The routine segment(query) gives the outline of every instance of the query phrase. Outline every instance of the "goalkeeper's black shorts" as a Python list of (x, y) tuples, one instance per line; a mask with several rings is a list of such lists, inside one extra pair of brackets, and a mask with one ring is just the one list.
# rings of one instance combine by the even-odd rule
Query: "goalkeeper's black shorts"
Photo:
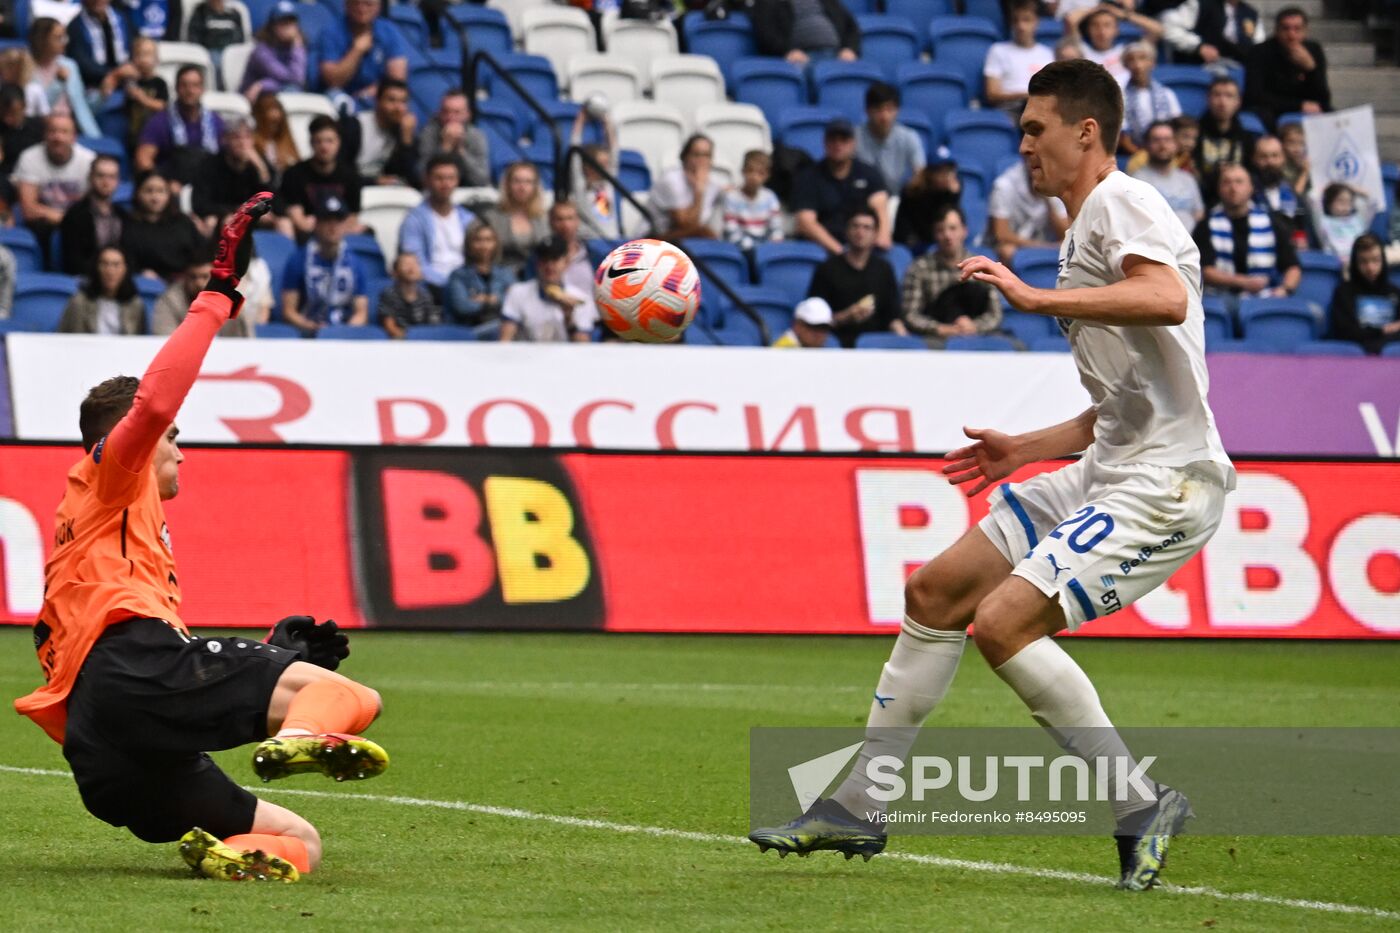
[(174, 841), (196, 825), (222, 838), (250, 830), (257, 799), (226, 776), (205, 753), (260, 741), (267, 737), (267, 712), (278, 678), (298, 654), (246, 637), (203, 638), (185, 635), (160, 619), (133, 619), (109, 627), (89, 652), (70, 695), (64, 749), (86, 808), (97, 817), (151, 842)]

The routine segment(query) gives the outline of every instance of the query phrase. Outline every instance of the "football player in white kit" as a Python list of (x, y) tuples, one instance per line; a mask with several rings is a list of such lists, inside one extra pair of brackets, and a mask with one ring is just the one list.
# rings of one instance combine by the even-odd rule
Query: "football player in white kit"
[[(1188, 232), (1156, 189), (1117, 171), (1114, 155), (1123, 113), (1121, 89), (1105, 69), (1084, 59), (1049, 64), (1033, 77), (1021, 123), (1021, 148), (1037, 193), (1062, 199), (1072, 221), (1060, 252), (1060, 267), (1055, 289), (1032, 289), (1002, 264), (978, 255), (962, 262), (962, 277), (993, 285), (1021, 311), (1052, 316), (1067, 336), (1092, 407), (1068, 422), (1014, 437), (988, 429), (966, 429), (973, 443), (949, 454), (944, 472), (972, 496), (1029, 463), (1084, 452), (1077, 462), (1018, 484), (1000, 483), (990, 497), (990, 515), (914, 574), (906, 586), (906, 617), (869, 709), (866, 739), (850, 775), (836, 791), (786, 826), (757, 830), (749, 836), (761, 848), (803, 854), (824, 848), (869, 857), (884, 849), (883, 803), (871, 796), (866, 766), (879, 755), (905, 760), (918, 729), (946, 692), (958, 665), (970, 623), (977, 649), (1061, 746), (1091, 762), (1100, 757), (1133, 762), (1086, 674), (1050, 636), (1120, 610), (1160, 585), (1208, 541), (1220, 523), (1224, 499), (1236, 479), (1208, 408), (1199, 254)], [(1146, 792), (1111, 769), (1109, 786), (1120, 865), (1120, 888), (1142, 891), (1156, 883), (1169, 842), (1191, 813), (1182, 793), (1148, 781)]]

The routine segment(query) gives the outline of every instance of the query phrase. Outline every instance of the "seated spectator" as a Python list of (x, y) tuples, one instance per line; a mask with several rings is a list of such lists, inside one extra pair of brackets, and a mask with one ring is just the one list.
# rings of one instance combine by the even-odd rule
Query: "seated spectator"
[(8, 203), (15, 200), (10, 180), (20, 155), (28, 148), (43, 141), (45, 133), (45, 122), (42, 118), (27, 116), (24, 91), (16, 85), (0, 85), (0, 186), (4, 186), (0, 193)]
[(72, 117), (66, 114), (52, 114), (45, 120), (44, 141), (26, 148), (17, 159), (11, 179), (15, 186), (18, 202), (23, 212), (25, 224), (36, 236), (47, 267), (53, 265), (48, 253), (51, 232), (62, 222), (65, 211), (86, 194), (90, 171), (95, 155), (92, 151), (76, 143), (76, 128)]
[(1301, 198), (1310, 190), (1310, 169), (1305, 132), (1300, 124), (1292, 123), (1279, 127), (1279, 136), (1285, 158), (1283, 170), (1284, 178), (1292, 187), (1295, 194)]
[(860, 30), (854, 18), (838, 0), (754, 0), (750, 13), (758, 52), (763, 55), (780, 56), (795, 64), (802, 65), (810, 61), (837, 58), (844, 61), (853, 61), (860, 56)]
[(289, 220), (299, 242), (304, 242), (316, 226), (315, 213), (317, 206), (329, 198), (334, 198), (350, 212), (349, 230), (359, 229), (358, 214), (360, 207), (361, 181), (353, 166), (340, 161), (341, 132), (337, 121), (332, 117), (321, 115), (313, 119), (309, 126), (312, 157), (294, 165), (284, 173), (279, 189), (276, 210)]
[(1378, 355), (1387, 343), (1400, 341), (1400, 291), (1390, 280), (1384, 245), (1378, 236), (1368, 233), (1358, 236), (1352, 246), (1349, 277), (1336, 287), (1330, 305), (1331, 332), (1337, 339), (1358, 342), (1368, 354)]
[(358, 258), (345, 246), (344, 238), (351, 213), (346, 203), (332, 194), (316, 207), (312, 238), (288, 259), (283, 278), (282, 306), (284, 319), (310, 337), (329, 324), (361, 326), (367, 323), (369, 314), (365, 272)]
[(874, 253), (879, 220), (872, 208), (859, 206), (850, 211), (845, 234), (846, 244), (844, 251), (829, 257), (815, 269), (808, 291), (808, 297), (824, 299), (833, 310), (833, 331), (843, 347), (852, 348), (861, 333), (892, 331), (899, 334), (908, 333), (899, 317), (898, 288), (892, 267), (886, 259)]
[[(946, 147), (940, 147), (928, 165), (910, 183), (903, 191), (894, 227), (894, 241), (916, 252), (920, 252), (929, 245), (934, 221), (948, 206), (960, 207), (961, 193), (961, 181), (957, 173), (957, 165)], [(983, 231), (973, 231), (975, 236)]]
[(854, 128), (849, 121), (839, 117), (826, 127), (824, 138), (825, 158), (799, 174), (791, 202), (798, 236), (814, 241), (833, 254), (841, 253), (848, 220), (862, 207), (875, 212), (879, 225), (874, 245), (887, 249), (892, 243), (887, 187), (878, 169), (855, 158)]
[(934, 222), (932, 234), (936, 250), (925, 254), (913, 262), (906, 272), (901, 291), (902, 322), (910, 332), (922, 336), (931, 348), (941, 349), (949, 337), (992, 333), (999, 328), (1002, 318), (1000, 298), (996, 289), (982, 282), (972, 281), (962, 282), (958, 264), (969, 255), (966, 249), (968, 231), (961, 209), (949, 205)]
[(1203, 278), (1207, 293), (1222, 296), (1232, 311), (1237, 311), (1240, 297), (1267, 297), (1293, 294), (1301, 279), (1301, 271), (1292, 240), (1292, 229), (1286, 220), (1254, 201), (1252, 179), (1243, 165), (1225, 162), (1220, 168), (1218, 182), (1219, 203), (1195, 228), (1193, 236), (1199, 250)]
[(398, 185), (417, 186), (417, 118), (409, 108), (409, 90), (406, 83), (392, 78), (386, 78), (378, 83), (373, 110), (359, 112), (344, 128), (343, 149), (344, 159), (355, 165), (363, 185)]
[(417, 257), (419, 267), (418, 278), (425, 281), (435, 300), (441, 300), (448, 278), (462, 265), (466, 231), (476, 219), (475, 215), (463, 206), (454, 204), (452, 198), (459, 181), (457, 161), (450, 156), (438, 155), (429, 160), (425, 199), (406, 215), (400, 230), (399, 251)]
[(136, 288), (123, 251), (115, 247), (108, 247), (99, 251), (89, 265), (89, 274), (69, 301), (62, 314), (58, 328), (59, 333), (137, 335), (145, 332), (145, 305)]
[(257, 36), (257, 43), (245, 69), (239, 90), (255, 103), (263, 94), (273, 94), (283, 91), (301, 92), (306, 90), (308, 81), (308, 52), (300, 29), (296, 0), (277, 0), (264, 27)]
[(482, 187), (490, 185), (488, 142), (482, 130), (471, 124), (471, 110), (466, 93), (461, 88), (452, 88), (440, 99), (438, 112), (429, 120), (416, 140), (419, 174), (426, 174), (428, 162), (436, 155), (450, 156), (457, 164), (462, 187)]
[(254, 145), (272, 174), (275, 186), (279, 186), (286, 171), (296, 164), (300, 159), (290, 128), (285, 110), (275, 93), (266, 92), (258, 95), (252, 106), (252, 112), (254, 121), (253, 136)]
[(68, 53), (77, 64), (82, 81), (85, 87), (107, 97), (136, 72), (130, 62), (130, 41), (126, 19), (112, 9), (110, 0), (81, 0), (81, 10), (68, 24)]
[(28, 45), (32, 67), (25, 91), (34, 105), (27, 108), (30, 116), (44, 116), (56, 112), (67, 112), (75, 119), (82, 135), (95, 137), (103, 135), (91, 111), (77, 63), (64, 54), (69, 41), (67, 32), (59, 21), (45, 16), (33, 20), (28, 33)]
[[(571, 199), (579, 208), (581, 221), (589, 236), (599, 238), (614, 238), (627, 235), (613, 185), (591, 165), (590, 159), (609, 172), (615, 171), (617, 147), (616, 127), (605, 108), (591, 98), (576, 114), (570, 136), (571, 145), (580, 146), (586, 158), (570, 159)], [(599, 125), (603, 142), (584, 144), (585, 130), (590, 120)]]
[(377, 310), (380, 324), (392, 339), (403, 339), (410, 327), (442, 324), (442, 310), (429, 290), (423, 286), (423, 272), (417, 256), (412, 253), (401, 252), (396, 256), (391, 270), (392, 283), (383, 289), (378, 297)]
[(502, 308), (501, 342), (509, 342), (518, 339), (534, 342), (590, 342), (593, 329), (599, 320), (591, 291), (580, 292), (562, 282), (567, 258), (567, 246), (556, 238), (545, 238), (533, 249), (537, 278), (511, 285), (505, 293)]
[(776, 195), (765, 186), (771, 170), (771, 156), (760, 150), (752, 150), (745, 154), (742, 167), (742, 186), (724, 192), (722, 203), (724, 238), (747, 252), (759, 243), (780, 241), (784, 239), (782, 207)]
[(128, 217), (127, 210), (112, 200), (120, 181), (120, 163), (113, 155), (96, 155), (90, 166), (88, 190), (85, 196), (69, 207), (62, 217), (60, 228), (62, 244), (62, 254), (59, 268), (67, 275), (80, 275), (90, 268), (92, 258), (102, 248), (120, 246), (123, 229)]
[(17, 261), (12, 251), (3, 245), (0, 245), (0, 320), (9, 319), (12, 313), (15, 287), (18, 274)]
[(660, 231), (665, 238), (677, 242), (686, 238), (715, 238), (716, 209), (724, 187), (712, 176), (713, 142), (709, 137), (697, 133), (686, 139), (680, 154), (680, 164), (664, 172), (651, 188), (651, 205), (659, 214)]
[(1132, 177), (1151, 184), (1164, 198), (1188, 231), (1193, 231), (1204, 215), (1204, 205), (1199, 186), (1195, 178), (1178, 167), (1177, 160), (1176, 137), (1169, 122), (1158, 121), (1151, 124), (1146, 133), (1144, 150), (1147, 155), (1147, 163), (1131, 173)]
[[(251, 128), (242, 117), (234, 117), (224, 124), (220, 150), (216, 153), (208, 154), (193, 176), (192, 208), (193, 218), (202, 235), (211, 236), (221, 227), (225, 218), (251, 197), (272, 187), (272, 174), (254, 144)], [(269, 213), (258, 221), (258, 226), (273, 227), (276, 219)]]
[(1177, 4), (1164, 9), (1157, 15), (1163, 25), (1164, 39), (1170, 46), (1174, 61), (1188, 64), (1195, 63), (1210, 65), (1226, 60), (1244, 64), (1252, 46), (1263, 39), (1263, 31), (1259, 26), (1259, 13), (1253, 6), (1242, 0), (1183, 0)]
[(1328, 184), (1321, 195), (1322, 211), (1316, 223), (1319, 242), (1326, 251), (1340, 258), (1351, 255), (1354, 242), (1363, 233), (1369, 229), (1376, 214), (1376, 206), (1363, 193), (1343, 183)]
[[(1193, 159), (1199, 138), (1199, 123), (1195, 118), (1188, 115), (1182, 115), (1171, 119), (1170, 124), (1176, 143), (1175, 149), (1177, 153), (1175, 160), (1176, 167), (1195, 179), (1196, 169)], [(1142, 147), (1129, 158), (1124, 171), (1132, 175), (1148, 163), (1148, 151)]]
[(270, 320), (274, 294), (271, 270), (265, 259), (258, 255), (254, 237), (245, 238), (245, 243), (251, 244), (250, 260), (246, 272), (241, 276), (237, 289), (244, 297), (244, 306), (239, 318), (247, 317), (253, 326), (264, 324)]
[(362, 101), (371, 101), (376, 96), (379, 82), (387, 77), (406, 82), (408, 77), (407, 46), (398, 30), (386, 19), (380, 19), (381, 0), (346, 0), (343, 27), (325, 28), (319, 38), (317, 53), (320, 86), (330, 91), (341, 92)]
[[(170, 335), (187, 316), (190, 304), (208, 283), (212, 270), (212, 252), (206, 249), (194, 258), (191, 265), (178, 275), (157, 299), (153, 315), (152, 333), (159, 335)], [(250, 338), (254, 336), (258, 317), (256, 310), (244, 307), (237, 318), (229, 319), (218, 331), (218, 338)]]
[(202, 46), (209, 51), (215, 75), (221, 75), (223, 51), (229, 46), (247, 41), (241, 16), (223, 0), (204, 0), (195, 7), (191, 16), (187, 33), (189, 42)]
[(1129, 46), (1125, 52), (1123, 61), (1129, 73), (1129, 79), (1123, 84), (1124, 102), (1124, 118), (1119, 150), (1130, 155), (1142, 149), (1148, 128), (1158, 121), (1168, 121), (1182, 114), (1180, 104), (1174, 91), (1152, 77), (1157, 53), (1150, 43), (1138, 42)]
[(127, 138), (126, 144), (129, 151), (134, 150), (146, 125), (154, 114), (167, 110), (169, 102), (169, 89), (164, 79), (157, 74), (158, 48), (156, 41), (146, 37), (139, 37), (132, 42), (132, 63), (135, 73), (125, 80), (122, 87), (126, 96)]
[(201, 104), (206, 85), (201, 67), (192, 64), (180, 67), (176, 77), (176, 99), (173, 106), (152, 115), (142, 132), (133, 160), (133, 168), (140, 173), (158, 169), (179, 187), (192, 181), (196, 170), (207, 154), (217, 153), (223, 129), (221, 117)]
[(882, 82), (875, 82), (867, 90), (865, 100), (867, 122), (856, 130), (856, 158), (874, 166), (880, 171), (889, 190), (900, 191), (924, 165), (926, 160), (922, 141), (914, 130), (899, 123), (900, 95), (897, 88)]
[(137, 274), (169, 281), (182, 274), (207, 247), (207, 240), (201, 236), (192, 220), (180, 211), (169, 181), (157, 172), (150, 172), (137, 178), (131, 214), (123, 225), (122, 246)]
[(1163, 30), (1157, 21), (1114, 4), (1103, 3), (1085, 15), (1079, 26), (1079, 31), (1083, 37), (1082, 57), (1104, 66), (1120, 85), (1125, 83), (1130, 76), (1123, 59), (1127, 45), (1119, 40), (1119, 21), (1127, 20), (1142, 30), (1146, 39), (1155, 42)]
[(1040, 69), (1054, 60), (1055, 54), (1052, 49), (1036, 41), (1038, 21), (1036, 0), (1013, 0), (1010, 6), (1009, 21), (1011, 40), (994, 43), (989, 50), (983, 67), (984, 87), (983, 97), (988, 103), (1009, 113), (1018, 118), (1027, 98), (1029, 80)]
[(991, 233), (999, 260), (1010, 265), (1017, 250), (1029, 247), (1057, 247), (1068, 228), (1068, 218), (1062, 202), (1036, 193), (1031, 186), (1029, 171), (1023, 159), (1010, 166), (995, 180), (988, 202)]
[(1312, 114), (1330, 111), (1332, 106), (1326, 59), (1322, 46), (1308, 37), (1308, 17), (1300, 8), (1289, 7), (1277, 12), (1273, 35), (1249, 51), (1245, 83), (1249, 106), (1271, 130), (1280, 115), (1298, 112)]
[(548, 236), (548, 225), (538, 171), (533, 164), (526, 162), (515, 162), (507, 168), (502, 177), (498, 202), (494, 207), (483, 211), (482, 216), (494, 229), (501, 247), (500, 262), (519, 276), (538, 243)]
[(478, 219), (466, 232), (465, 264), (452, 273), (447, 284), (446, 311), (455, 322), (472, 327), (478, 339), (494, 339), (499, 334), (502, 303), (506, 291), (516, 280), (516, 274), (499, 263), (499, 241), (492, 227)]
[(1207, 112), (1201, 117), (1198, 140), (1193, 159), (1207, 204), (1213, 204), (1219, 186), (1216, 171), (1221, 163), (1250, 164), (1256, 136), (1246, 130), (1239, 121), (1240, 105), (1239, 86), (1230, 78), (1221, 75), (1212, 80), (1207, 93)]
[[(1295, 229), (1305, 229), (1309, 225), (1304, 205), (1284, 176), (1286, 160), (1281, 141), (1274, 136), (1266, 135), (1258, 138), (1255, 144), (1250, 167), (1254, 178), (1256, 199), (1262, 201), (1268, 210), (1281, 214)], [(1340, 255), (1350, 255), (1349, 244), (1347, 251)]]
[(577, 209), (571, 201), (563, 200), (552, 203), (548, 213), (550, 237), (564, 243), (566, 251), (564, 272), (562, 278), (564, 284), (582, 293), (591, 294), (594, 287), (594, 265), (590, 259), (585, 244), (579, 235), (580, 221)]
[(772, 346), (780, 348), (825, 348), (832, 335), (833, 313), (829, 304), (822, 298), (808, 298), (797, 304), (795, 308), (791, 327), (774, 340)]

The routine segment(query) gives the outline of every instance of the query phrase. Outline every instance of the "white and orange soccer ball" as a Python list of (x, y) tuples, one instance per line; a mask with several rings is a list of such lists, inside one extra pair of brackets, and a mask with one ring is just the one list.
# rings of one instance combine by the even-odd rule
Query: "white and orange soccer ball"
[(697, 270), (688, 256), (675, 245), (652, 239), (640, 239), (621, 244), (608, 255), (595, 271), (595, 301), (604, 322), (619, 337), (630, 341), (656, 343), (675, 341), (693, 320), (699, 306), (701, 290)]

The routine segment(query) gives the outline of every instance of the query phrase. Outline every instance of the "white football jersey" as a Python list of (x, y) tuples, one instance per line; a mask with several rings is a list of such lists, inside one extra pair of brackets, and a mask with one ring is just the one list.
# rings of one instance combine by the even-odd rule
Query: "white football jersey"
[(1116, 326), (1059, 318), (1060, 327), (1068, 336), (1083, 385), (1091, 396), (1097, 412), (1092, 458), (1104, 465), (1148, 464), (1167, 467), (1206, 466), (1228, 490), (1234, 488), (1235, 472), (1221, 442), (1207, 398), (1209, 380), (1205, 362), (1199, 250), (1162, 195), (1146, 183), (1115, 171), (1092, 189), (1061, 245), (1057, 288), (1103, 287), (1124, 280), (1123, 260), (1132, 254), (1170, 266), (1180, 275), (1189, 297), (1185, 322), (1175, 326)]

